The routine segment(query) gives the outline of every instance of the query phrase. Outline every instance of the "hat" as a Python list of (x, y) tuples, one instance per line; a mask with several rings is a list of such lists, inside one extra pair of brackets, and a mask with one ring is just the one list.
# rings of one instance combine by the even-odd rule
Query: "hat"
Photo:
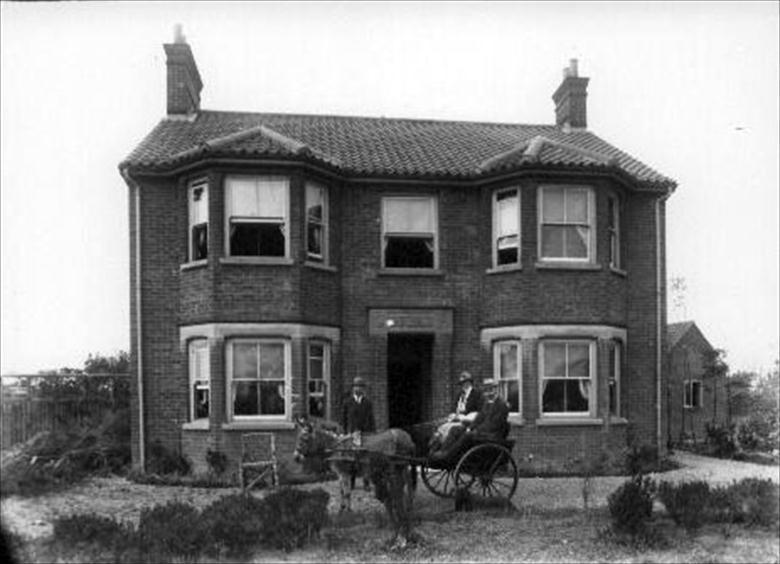
[(355, 387), (365, 387), (365, 382), (363, 378), (358, 376), (353, 379), (352, 386)]
[(499, 383), (498, 380), (492, 379), (487, 379), (482, 381), (482, 388), (485, 389), (492, 389), (498, 386)]
[(464, 371), (459, 374), (458, 382), (462, 384), (463, 383), (467, 381), (469, 382), (473, 382), (473, 378), (471, 374), (467, 371)]

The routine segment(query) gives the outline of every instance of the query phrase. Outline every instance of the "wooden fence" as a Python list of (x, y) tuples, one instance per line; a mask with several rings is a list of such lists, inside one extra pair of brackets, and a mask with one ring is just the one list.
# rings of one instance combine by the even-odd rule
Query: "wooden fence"
[(39, 432), (63, 429), (98, 421), (107, 413), (127, 406), (129, 401), (129, 374), (58, 374), (54, 375), (24, 375), (2, 376), (0, 408), (1, 412), (0, 449), (7, 449), (32, 437)]

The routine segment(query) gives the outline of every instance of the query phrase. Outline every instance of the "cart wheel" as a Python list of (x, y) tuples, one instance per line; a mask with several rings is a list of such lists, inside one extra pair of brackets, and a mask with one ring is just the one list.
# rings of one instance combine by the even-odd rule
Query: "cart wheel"
[(454, 470), (456, 488), (468, 488), (470, 492), (486, 497), (511, 499), (515, 492), (518, 482), (517, 466), (509, 450), (500, 444), (487, 443), (473, 447), (462, 456)]
[(421, 465), (421, 473), (422, 479), (428, 489), (434, 494), (441, 497), (448, 498), (453, 497), (455, 489), (454, 469), (445, 469), (433, 468), (425, 464)]

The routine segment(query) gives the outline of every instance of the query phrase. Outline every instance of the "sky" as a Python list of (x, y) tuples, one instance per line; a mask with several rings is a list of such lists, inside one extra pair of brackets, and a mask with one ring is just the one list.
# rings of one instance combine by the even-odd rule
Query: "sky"
[(165, 60), (162, 44), (172, 41), (174, 24), (181, 23), (203, 78), (203, 109), (373, 116), (543, 124), (555, 123), (552, 95), (570, 58), (578, 58), (580, 76), (588, 76), (588, 127), (594, 133), (679, 183), (667, 206), (667, 277), (684, 281), (685, 290), (670, 296), (669, 321), (694, 320), (714, 347), (725, 349), (731, 370), (769, 371), (778, 357), (780, 233), (778, 229), (780, 57), (777, 2), (616, 2), (298, 3), (122, 2), (0, 3), (0, 8), (0, 313), (0, 372), (7, 374), (81, 365), (90, 353), (110, 354), (129, 349), (129, 274), (128, 191), (116, 167), (165, 114)]

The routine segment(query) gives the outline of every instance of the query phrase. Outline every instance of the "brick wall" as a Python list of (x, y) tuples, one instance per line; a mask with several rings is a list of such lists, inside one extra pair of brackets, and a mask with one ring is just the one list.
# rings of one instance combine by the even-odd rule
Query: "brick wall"
[[(640, 443), (656, 443), (656, 244), (654, 195), (626, 191), (605, 181), (596, 181), (597, 207), (597, 271), (537, 270), (536, 182), (522, 181), (522, 271), (488, 274), (491, 263), (491, 187), (429, 186), (372, 185), (329, 182), (331, 269), (305, 266), (304, 172), (284, 173), (291, 176), (290, 246), (293, 265), (224, 265), (224, 210), (222, 181), (228, 169), (195, 173), (177, 181), (146, 180), (142, 181), (142, 287), (147, 445), (157, 439), (170, 448), (185, 451), (202, 462), (206, 446), (213, 444), (235, 456), (240, 433), (223, 429), (225, 396), (224, 339), (211, 344), (212, 404), (211, 431), (204, 443), (201, 433), (181, 433), (188, 409), (186, 354), (179, 342), (179, 328), (194, 324), (288, 322), (339, 327), (342, 335), (332, 357), (332, 397), (335, 416), (351, 379), (359, 374), (368, 380), (380, 428), (387, 424), (387, 336), (368, 334), (369, 311), (377, 309), (452, 310), (452, 331), (434, 333), (430, 414), (437, 417), (451, 410), (456, 392), (455, 375), (468, 368), (478, 381), (492, 375), (492, 354), (479, 344), (483, 328), (528, 324), (608, 325), (627, 329), (628, 338), (621, 407)], [(381, 196), (422, 193), (434, 195), (438, 199), (440, 272), (433, 275), (394, 275), (381, 271)], [(539, 409), (536, 346), (525, 347), (523, 371), (524, 423), (512, 429), (518, 440), (518, 452), (555, 460), (587, 444), (625, 444), (626, 426), (614, 426), (605, 437), (602, 427), (549, 427), (535, 424)], [(187, 255), (187, 181), (209, 175), (209, 260), (205, 266), (181, 269)], [(623, 197), (622, 238), (625, 275), (609, 269), (606, 205), (606, 193)], [(293, 342), (293, 392), (304, 398), (305, 347), (303, 342)], [(283, 431), (282, 446), (294, 440), (294, 431)], [(131, 208), (131, 255), (134, 251), (134, 221)], [(284, 170), (257, 170), (246, 173), (281, 174)], [(598, 398), (603, 402), (605, 388), (599, 387)], [(130, 328), (135, 336), (134, 312)]]

